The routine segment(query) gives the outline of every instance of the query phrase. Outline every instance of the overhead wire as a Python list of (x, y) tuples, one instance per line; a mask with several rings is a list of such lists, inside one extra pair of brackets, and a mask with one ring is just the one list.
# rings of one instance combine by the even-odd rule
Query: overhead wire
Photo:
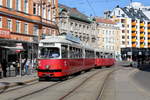
[(96, 16), (96, 13), (94, 9), (89, 1), (90, 0), (86, 0), (89, 6), (93, 12), (94, 16)]

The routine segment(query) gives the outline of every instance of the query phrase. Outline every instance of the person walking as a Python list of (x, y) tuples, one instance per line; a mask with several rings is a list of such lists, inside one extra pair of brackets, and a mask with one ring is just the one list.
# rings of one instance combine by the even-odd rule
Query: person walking
[(3, 77), (7, 77), (7, 74), (6, 76), (7, 72), (7, 63), (6, 59), (3, 59), (2, 64), (3, 76)]
[(30, 62), (30, 60), (28, 58), (25, 65), (25, 74), (29, 74), (28, 73)]
[(0, 61), (0, 80), (2, 77), (2, 65)]

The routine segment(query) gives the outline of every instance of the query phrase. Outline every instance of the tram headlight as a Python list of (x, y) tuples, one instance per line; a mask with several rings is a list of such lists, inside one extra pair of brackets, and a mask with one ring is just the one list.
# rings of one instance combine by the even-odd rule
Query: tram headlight
[(50, 65), (46, 65), (45, 68), (48, 69), (50, 68)]

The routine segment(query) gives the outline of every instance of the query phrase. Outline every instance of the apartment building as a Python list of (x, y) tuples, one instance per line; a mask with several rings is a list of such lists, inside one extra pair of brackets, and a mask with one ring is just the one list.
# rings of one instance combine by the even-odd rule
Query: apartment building
[(44, 38), (45, 35), (57, 35), (58, 33), (58, 29), (57, 24), (58, 22), (56, 18), (58, 17), (58, 1), (56, 0), (0, 0), (0, 62), (2, 59), (6, 59), (9, 63), (9, 61), (12, 61), (12, 59), (18, 59), (17, 56), (18, 54), (16, 53), (22, 51), (22, 58), (27, 57), (31, 59), (37, 57), (38, 43), (41, 38)]
[(101, 18), (96, 18), (96, 23), (98, 23), (97, 29), (98, 31), (97, 38), (98, 36), (97, 43), (99, 45), (97, 45), (100, 49), (104, 51), (108, 51), (114, 53), (115, 55), (113, 56), (117, 59), (115, 60), (121, 60), (121, 54), (120, 50), (121, 52), (120, 45), (120, 28), (117, 26), (115, 22), (109, 19)]
[(60, 33), (69, 33), (76, 37), (80, 38), (80, 40), (86, 44), (91, 45), (95, 47), (97, 47), (96, 42), (96, 27), (97, 27), (95, 22), (92, 19), (80, 12), (75, 8), (71, 8), (61, 4), (59, 4), (60, 21), (59, 26)]
[(150, 32), (150, 21), (148, 17), (144, 14), (142, 10), (133, 8), (132, 6), (122, 8), (118, 6), (115, 8), (114, 8), (110, 15), (110, 16), (113, 20), (117, 22), (121, 29), (121, 48), (122, 58), (125, 59), (130, 59), (134, 60), (138, 57), (142, 55), (144, 56), (148, 56), (149, 51), (150, 50), (146, 49), (150, 47), (150, 36), (149, 38)]

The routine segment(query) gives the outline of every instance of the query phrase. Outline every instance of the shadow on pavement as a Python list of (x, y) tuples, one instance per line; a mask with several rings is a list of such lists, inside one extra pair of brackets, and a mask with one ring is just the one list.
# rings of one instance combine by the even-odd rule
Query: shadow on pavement
[(150, 72), (150, 64), (142, 64), (144, 65), (140, 65), (139, 68), (139, 69), (143, 71)]
[(0, 90), (0, 94), (4, 92), (9, 88), (14, 86), (25, 85), (25, 83), (21, 82), (15, 82), (12, 86), (12, 83), (6, 82), (0, 82), (0, 83), (4, 85)]

